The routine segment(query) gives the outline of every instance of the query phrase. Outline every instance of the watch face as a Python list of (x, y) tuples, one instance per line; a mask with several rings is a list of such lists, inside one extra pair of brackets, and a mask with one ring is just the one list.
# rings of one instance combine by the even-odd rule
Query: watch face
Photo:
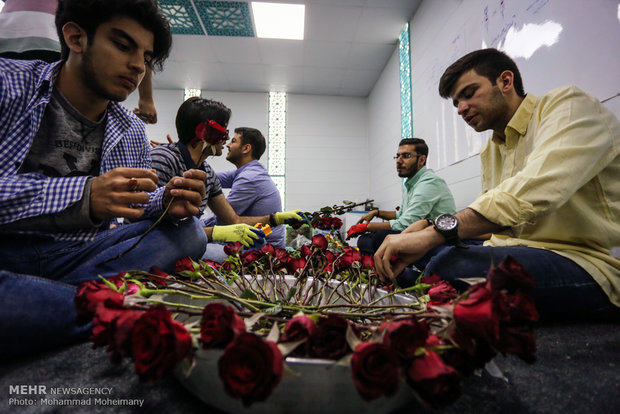
[(449, 231), (457, 227), (457, 221), (456, 217), (450, 214), (443, 214), (439, 216), (435, 219), (435, 224), (440, 230), (445, 231)]

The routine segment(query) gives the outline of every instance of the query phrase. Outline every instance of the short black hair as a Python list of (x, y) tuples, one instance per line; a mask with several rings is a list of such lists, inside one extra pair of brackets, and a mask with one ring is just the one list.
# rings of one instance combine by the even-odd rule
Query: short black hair
[(179, 140), (186, 145), (195, 138), (195, 130), (199, 123), (208, 120), (212, 120), (225, 127), (228, 123), (231, 115), (231, 110), (222, 103), (217, 101), (196, 97), (191, 97), (184, 102), (179, 108), (177, 112), (175, 123)]
[(497, 79), (503, 71), (508, 70), (514, 73), (514, 78), (513, 83), (517, 95), (521, 97), (525, 96), (522, 78), (516, 63), (506, 54), (494, 48), (476, 50), (462, 57), (449, 66), (445, 71), (440, 79), (439, 86), (439, 95), (444, 98), (449, 98), (456, 83), (463, 73), (473, 69), (479, 75), (487, 78), (494, 86)]
[(400, 141), (399, 146), (410, 145), (411, 145), (415, 146), (415, 150), (417, 154), (428, 156), (429, 149), (428, 146), (424, 140), (420, 138), (405, 138)]
[(241, 135), (241, 141), (242, 145), (248, 144), (252, 146), (252, 158), (258, 161), (265, 151), (266, 147), (266, 141), (262, 133), (258, 129), (247, 127), (239, 127), (234, 130), (234, 132)]
[(153, 68), (161, 69), (170, 52), (172, 41), (171, 30), (167, 19), (161, 11), (156, 0), (58, 0), (58, 6), (55, 18), (56, 27), (61, 46), (61, 59), (66, 60), (69, 55), (69, 49), (64, 39), (62, 28), (67, 22), (74, 22), (84, 29), (87, 34), (88, 44), (92, 44), (97, 29), (100, 25), (118, 17), (127, 17), (135, 20), (145, 28), (153, 33), (154, 39), (154, 49), (151, 64)]

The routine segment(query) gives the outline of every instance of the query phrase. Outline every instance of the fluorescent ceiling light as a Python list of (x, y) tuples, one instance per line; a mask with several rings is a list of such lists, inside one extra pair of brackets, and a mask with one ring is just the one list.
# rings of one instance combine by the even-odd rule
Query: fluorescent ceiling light
[(305, 5), (295, 4), (267, 3), (268, 2), (252, 2), (252, 9), (256, 30), (257, 37), (262, 38), (291, 39), (302, 40), (304, 37), (304, 25)]

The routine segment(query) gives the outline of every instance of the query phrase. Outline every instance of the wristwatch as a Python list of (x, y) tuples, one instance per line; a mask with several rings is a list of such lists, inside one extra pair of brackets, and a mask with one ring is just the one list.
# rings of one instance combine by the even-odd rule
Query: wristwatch
[(446, 241), (445, 244), (453, 246), (461, 246), (459, 247), (467, 246), (458, 238), (458, 220), (454, 215), (445, 213), (438, 216), (434, 221), (434, 229), (444, 237)]

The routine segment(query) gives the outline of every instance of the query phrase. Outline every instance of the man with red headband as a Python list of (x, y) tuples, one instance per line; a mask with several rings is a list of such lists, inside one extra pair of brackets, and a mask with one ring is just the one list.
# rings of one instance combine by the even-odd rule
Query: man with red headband
[(179, 141), (174, 143), (158, 145), (151, 152), (154, 167), (161, 182), (165, 182), (180, 172), (189, 169), (198, 169), (206, 172), (205, 187), (206, 191), (201, 208), (201, 214), (208, 207), (224, 225), (204, 227), (208, 240), (215, 242), (240, 242), (247, 247), (254, 246), (263, 242), (265, 234), (253, 226), (257, 223), (269, 224), (273, 227), (286, 223), (305, 220), (298, 211), (282, 212), (261, 216), (238, 216), (224, 196), (220, 182), (212, 167), (206, 162), (207, 156), (221, 156), (224, 145), (229, 137), (227, 128), (232, 111), (222, 103), (212, 100), (196, 97), (192, 97), (185, 101), (178, 110), (175, 122)]

